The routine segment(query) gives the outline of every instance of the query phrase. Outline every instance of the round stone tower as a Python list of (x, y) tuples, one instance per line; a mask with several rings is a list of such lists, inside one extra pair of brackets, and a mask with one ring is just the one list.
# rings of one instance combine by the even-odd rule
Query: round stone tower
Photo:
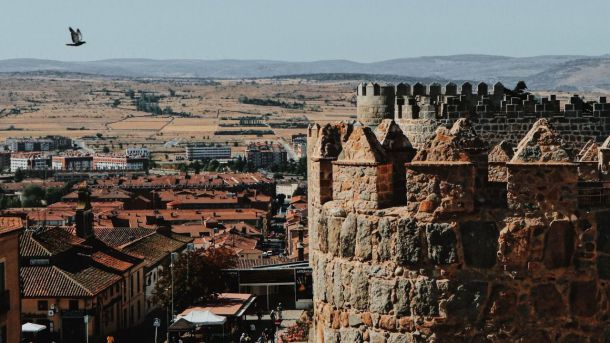
[(393, 85), (380, 85), (376, 83), (361, 83), (357, 89), (357, 119), (365, 125), (370, 126), (376, 126), (384, 119), (392, 119), (394, 115), (395, 89)]
[[(439, 127), (412, 158), (400, 158), (411, 153), (409, 144), (394, 122), (384, 122), (375, 130), (352, 123), (335, 123), (310, 127), (310, 139), (314, 145), (309, 164), (309, 233), (310, 263), (313, 271), (314, 325), (312, 332), (316, 343), (535, 343), (610, 342), (610, 207), (606, 199), (589, 197), (582, 185), (582, 164), (575, 163), (569, 147), (547, 119), (538, 120), (513, 151), (507, 145), (493, 150), (490, 159), (488, 142), (480, 137), (469, 120), (461, 117), (449, 128)], [(589, 150), (590, 164), (598, 155), (600, 172), (588, 171), (586, 176), (600, 183), (605, 177), (605, 143), (598, 154)]]

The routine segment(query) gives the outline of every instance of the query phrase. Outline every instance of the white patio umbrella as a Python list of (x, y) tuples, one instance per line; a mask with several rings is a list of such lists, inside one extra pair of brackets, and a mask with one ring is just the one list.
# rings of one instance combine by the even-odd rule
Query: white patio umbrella
[(22, 325), (22, 332), (29, 333), (36, 333), (42, 331), (46, 329), (46, 326), (44, 325), (37, 324), (28, 322)]
[(205, 310), (194, 310), (183, 316), (181, 315), (177, 317), (182, 318), (193, 324), (198, 325), (222, 325), (226, 322), (227, 318), (226, 317), (217, 315), (209, 311)]
[(177, 316), (195, 325), (222, 325), (222, 331), (223, 337), (225, 336), (224, 329), (224, 324), (227, 319), (226, 317), (217, 315), (207, 310), (194, 310), (183, 316), (181, 315)]

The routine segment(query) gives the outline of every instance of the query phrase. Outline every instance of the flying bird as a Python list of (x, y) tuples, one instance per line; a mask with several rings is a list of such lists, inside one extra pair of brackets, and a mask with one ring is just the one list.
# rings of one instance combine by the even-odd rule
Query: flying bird
[(79, 46), (86, 43), (86, 42), (82, 40), (82, 34), (79, 28), (75, 32), (70, 26), (69, 28), (71, 35), (72, 44), (65, 44), (68, 46)]

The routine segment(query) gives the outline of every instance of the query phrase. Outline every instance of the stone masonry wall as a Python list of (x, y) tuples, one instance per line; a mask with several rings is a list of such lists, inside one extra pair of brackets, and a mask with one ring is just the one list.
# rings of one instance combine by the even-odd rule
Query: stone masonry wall
[[(576, 148), (582, 147), (589, 139), (594, 138), (596, 142), (603, 142), (610, 134), (610, 118), (604, 117), (579, 117), (575, 118), (557, 117), (548, 117), (549, 121), (562, 136), (566, 142)], [(472, 125), (482, 139), (493, 145), (505, 140), (515, 144), (522, 138), (539, 118), (535, 117), (508, 118), (500, 116), (493, 118), (471, 118)], [(401, 119), (396, 121), (415, 148), (420, 148), (431, 137), (439, 126), (451, 126), (458, 119)]]
[[(578, 164), (569, 159), (570, 149), (550, 121), (539, 120), (523, 133), (514, 156), (489, 158), (496, 163), (503, 163), (501, 175), (492, 185), (485, 183), (488, 173), (480, 154), (484, 145), (475, 133), (477, 125), (461, 119), (449, 129), (436, 130), (422, 146), (413, 161), (406, 164), (406, 190), (392, 188), (394, 192), (406, 192), (406, 204), (394, 205), (359, 206), (353, 197), (336, 197), (339, 192), (349, 192), (349, 185), (338, 162), (333, 164), (333, 189), (333, 198), (323, 203), (310, 202), (310, 261), (314, 275), (314, 338), (317, 343), (508, 342), (610, 342), (610, 207), (604, 201), (583, 209), (578, 204)], [(351, 174), (354, 184), (382, 176), (390, 181), (391, 169), (381, 172), (370, 165), (362, 171), (360, 179)], [(352, 142), (364, 142), (344, 136), (338, 143), (347, 154), (338, 154), (338, 161), (354, 154)], [(504, 201), (484, 201), (480, 196), (497, 186), (503, 187)], [(368, 131), (354, 126), (353, 133), (367, 136), (369, 144), (361, 149), (378, 150), (380, 145), (371, 140)], [(309, 172), (316, 172), (319, 156), (312, 156)], [(378, 152), (374, 166), (382, 164), (382, 152)], [(370, 181), (367, 191), (375, 191), (377, 181)], [(317, 199), (315, 184), (310, 190), (310, 199)]]

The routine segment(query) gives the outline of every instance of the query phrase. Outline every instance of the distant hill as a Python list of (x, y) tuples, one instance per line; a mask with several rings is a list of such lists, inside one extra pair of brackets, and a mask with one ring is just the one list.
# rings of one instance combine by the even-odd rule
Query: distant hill
[(323, 80), (336, 79), (341, 80), (349, 77), (370, 78), (392, 81), (402, 78), (417, 80), (465, 80), (494, 82), (501, 81), (509, 86), (521, 79), (526, 80), (529, 86), (536, 89), (594, 90), (598, 89), (610, 90), (610, 57), (605, 55), (596, 57), (573, 55), (541, 56), (516, 58), (512, 56), (472, 55), (434, 56), (396, 59), (369, 63), (362, 63), (345, 60), (327, 60), (311, 62), (293, 62), (262, 60), (162, 60), (140, 59), (115, 59), (81, 62), (73, 62), (33, 59), (18, 59), (0, 60), (0, 73), (44, 71), (130, 77), (174, 77), (197, 78), (257, 78), (301, 75), (315, 75), (311, 78)]

